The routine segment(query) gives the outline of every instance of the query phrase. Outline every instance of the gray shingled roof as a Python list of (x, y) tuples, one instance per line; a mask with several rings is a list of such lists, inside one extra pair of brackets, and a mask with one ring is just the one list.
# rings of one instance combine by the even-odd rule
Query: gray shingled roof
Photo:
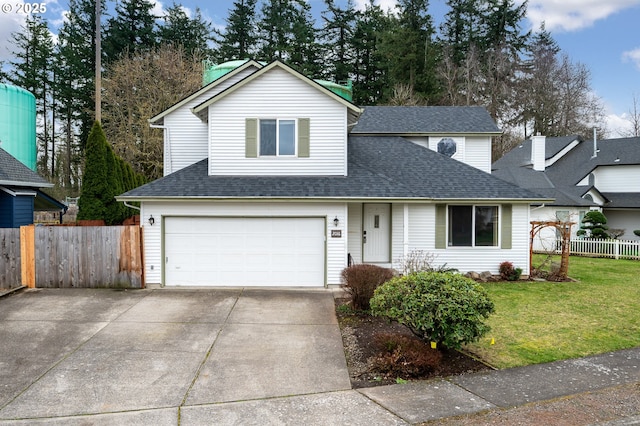
[(610, 208), (640, 208), (640, 193), (607, 193), (609, 192), (601, 194), (609, 200), (605, 207)]
[[(546, 168), (544, 172), (534, 171), (531, 167), (531, 141), (527, 140), (492, 164), (493, 175), (535, 192), (550, 196), (557, 199), (552, 205), (559, 205), (592, 206), (597, 204), (581, 197), (589, 189), (588, 185), (577, 187), (576, 184), (585, 178), (597, 167), (623, 165), (640, 165), (640, 138), (626, 138), (602, 140), (597, 142), (598, 150), (597, 156), (593, 158), (593, 141), (585, 141), (574, 136), (559, 138), (546, 138), (546, 146), (545, 157), (550, 158), (573, 140), (579, 139), (578, 145), (552, 165)], [(615, 207), (630, 207), (639, 203), (627, 197), (618, 197)], [(632, 205), (623, 205), (629, 201)], [(607, 203), (606, 208), (613, 205)]]
[(208, 176), (208, 159), (203, 160), (193, 165), (121, 195), (121, 199), (168, 198), (185, 197), (200, 198), (341, 198), (410, 199), (460, 199), (539, 200), (543, 197), (494, 177), (480, 170), (417, 145), (399, 137), (349, 137), (348, 176)]
[(53, 185), (48, 182), (0, 147), (0, 185), (10, 185), (14, 186), (38, 188), (43, 187), (53, 187)]
[(422, 107), (412, 106), (366, 106), (356, 125), (352, 130), (351, 134), (387, 134), (404, 135), (414, 133), (424, 134), (463, 133), (477, 134), (481, 133), (500, 134), (501, 132), (485, 108), (473, 106), (464, 107), (456, 106), (426, 106)]

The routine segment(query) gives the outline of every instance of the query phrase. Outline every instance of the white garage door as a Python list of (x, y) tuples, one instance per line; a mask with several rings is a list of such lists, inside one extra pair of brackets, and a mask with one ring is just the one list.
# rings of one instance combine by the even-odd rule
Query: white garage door
[(219, 286), (323, 286), (325, 281), (325, 221), (321, 218), (249, 218), (245, 217), (201, 218), (167, 217), (164, 222), (165, 230), (165, 285), (172, 286), (188, 285)]

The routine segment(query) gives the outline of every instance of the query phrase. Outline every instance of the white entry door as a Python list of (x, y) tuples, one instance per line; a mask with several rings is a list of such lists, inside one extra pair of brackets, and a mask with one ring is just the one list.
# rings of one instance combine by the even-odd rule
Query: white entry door
[(312, 217), (275, 218), (225, 217), (167, 217), (164, 222), (165, 284), (169, 286), (189, 285), (194, 286), (325, 286), (325, 219)]
[(391, 224), (390, 215), (391, 209), (390, 204), (364, 204), (363, 209), (363, 262), (378, 263), (387, 263), (391, 261), (390, 256), (391, 251), (390, 246)]

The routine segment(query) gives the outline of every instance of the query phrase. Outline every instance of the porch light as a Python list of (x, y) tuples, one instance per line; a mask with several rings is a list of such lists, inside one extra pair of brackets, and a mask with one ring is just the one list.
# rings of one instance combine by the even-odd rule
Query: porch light
[(336, 216), (333, 221), (335, 227), (338, 227), (339, 224), (339, 220), (337, 216)]
[(152, 226), (154, 225), (155, 221), (154, 217), (151, 215), (148, 220), (149, 225)]

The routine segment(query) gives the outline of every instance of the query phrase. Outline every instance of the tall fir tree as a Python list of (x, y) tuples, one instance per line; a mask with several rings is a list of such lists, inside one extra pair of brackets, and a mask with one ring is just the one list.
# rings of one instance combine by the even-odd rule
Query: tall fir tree
[(50, 149), (53, 137), (52, 116), (53, 93), (54, 89), (52, 84), (53, 76), (52, 58), (54, 49), (53, 38), (49, 30), (46, 20), (39, 15), (32, 15), (27, 18), (21, 31), (12, 34), (14, 49), (13, 53), (16, 60), (10, 63), (14, 71), (7, 75), (10, 82), (31, 92), (36, 98), (38, 129), (37, 133), (39, 153), (38, 170), (41, 175), (49, 177), (49, 169)]
[(186, 54), (201, 57), (207, 57), (211, 56), (211, 49), (208, 43), (213, 40), (211, 24), (203, 18), (199, 8), (196, 8), (194, 18), (189, 17), (182, 6), (174, 2), (166, 11), (166, 13), (162, 18), (165, 23), (158, 28), (158, 35), (159, 43), (169, 44), (177, 46), (182, 46)]
[[(95, 16), (95, 2), (91, 0), (69, 0), (69, 9), (64, 22), (59, 31), (55, 54), (56, 112), (62, 127), (63, 145), (58, 145), (61, 149), (59, 158), (61, 174), (58, 181), (68, 190), (77, 189), (85, 144), (95, 119), (94, 111), (95, 81)], [(101, 0), (103, 9), (105, 2)]]
[(256, 4), (257, 0), (236, 0), (233, 4), (233, 8), (229, 10), (228, 16), (226, 20), (227, 24), (223, 32), (217, 32), (218, 35), (217, 40), (219, 46), (217, 54), (218, 59), (222, 61), (245, 59), (249, 58), (256, 54), (258, 39), (256, 23)]
[(320, 71), (319, 45), (316, 43), (314, 23), (310, 11), (310, 5), (304, 0), (266, 0), (262, 7), (262, 16), (258, 24), (260, 39), (259, 58), (268, 61), (278, 59), (287, 63), (309, 77), (317, 76)]
[(389, 86), (387, 66), (380, 48), (382, 35), (390, 25), (390, 19), (380, 6), (375, 4), (374, 0), (370, 0), (364, 10), (357, 14), (352, 44), (354, 52), (354, 103), (361, 105), (375, 105), (383, 99), (385, 89)]
[(355, 23), (357, 12), (354, 7), (352, 0), (348, 0), (343, 9), (335, 4), (335, 0), (325, 0), (326, 10), (322, 12), (323, 25), (319, 33), (323, 53), (322, 55), (328, 63), (324, 70), (323, 77), (339, 82), (345, 81), (350, 78), (353, 72), (354, 64), (354, 57), (353, 40), (355, 28)]
[(393, 21), (384, 34), (383, 39), (384, 54), (388, 63), (389, 77), (392, 86), (399, 85), (405, 85), (425, 100), (437, 98), (437, 82), (435, 70), (437, 64), (438, 50), (434, 42), (434, 30), (431, 17), (428, 13), (429, 0), (399, 0), (397, 5), (398, 15), (392, 17)]
[(116, 14), (108, 20), (107, 25), (106, 34), (102, 43), (108, 70), (108, 64), (116, 60), (122, 55), (133, 55), (137, 51), (147, 51), (152, 49), (157, 46), (156, 19), (152, 12), (154, 5), (148, 0), (124, 0), (117, 4), (115, 10)]

